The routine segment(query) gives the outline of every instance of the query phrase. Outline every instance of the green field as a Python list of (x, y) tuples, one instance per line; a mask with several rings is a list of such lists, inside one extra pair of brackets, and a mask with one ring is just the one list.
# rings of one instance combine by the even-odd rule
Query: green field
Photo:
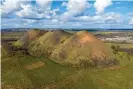
[(1, 34), (1, 38), (4, 39), (8, 39), (13, 38), (11, 39), (15, 38), (13, 39), (18, 39), (22, 36), (23, 36), (25, 32), (19, 32), (15, 31), (17, 32), (6, 32), (3, 34)]
[[(125, 56), (125, 60), (124, 58), (120, 60), (120, 65), (114, 67), (104, 68), (89, 68), (85, 69), (68, 67), (69, 66), (63, 66), (59, 64), (55, 63), (48, 59), (44, 57), (33, 57), (26, 55), (19, 54), (12, 57), (10, 57), (2, 58), (2, 63), (1, 61), (2, 67), (2, 89), (48, 89), (133, 89), (133, 64), (133, 56), (129, 56), (132, 58), (130, 60), (126, 59), (126, 55), (125, 54), (126, 53), (120, 54)], [(43, 62), (45, 64), (41, 66), (39, 66), (37, 63), (39, 62)], [(32, 65), (29, 67), (31, 67), (29, 70), (28, 65)], [(37, 66), (38, 65), (38, 67), (33, 67), (36, 66)]]
[[(39, 57), (35, 57), (33, 56), (27, 55), (20, 51), (14, 51), (16, 52), (12, 54), (14, 55), (9, 55), (10, 53), (8, 49), (6, 49), (5, 43), (1, 50), (2, 51), (1, 68), (1, 85), (2, 89), (133, 89), (133, 54), (129, 54), (124, 52), (118, 52), (116, 55), (119, 62), (119, 64), (115, 66), (94, 68), (77, 68), (69, 66), (66, 65), (66, 66), (56, 63), (49, 59), (43, 56)], [(115, 45), (115, 46), (119, 45), (121, 49), (122, 48), (125, 48), (130, 49), (128, 48), (133, 48), (132, 44), (105, 43), (110, 46)], [(15, 33), (15, 36), (12, 33), (8, 35), (3, 35), (3, 38), (14, 38), (14, 37), (20, 38), (23, 33)]]
[(133, 44), (124, 43), (126, 44), (118, 43), (105, 43), (110, 46), (114, 45), (115, 46), (119, 45), (121, 49), (122, 48), (129, 48), (127, 49), (133, 48)]

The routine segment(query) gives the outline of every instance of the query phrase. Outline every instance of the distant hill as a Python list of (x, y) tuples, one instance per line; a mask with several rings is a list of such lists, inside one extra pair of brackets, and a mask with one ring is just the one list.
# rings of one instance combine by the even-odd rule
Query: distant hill
[[(90, 32), (101, 31), (133, 31), (133, 28), (84, 28), (84, 31), (85, 30)], [(54, 30), (52, 31), (56, 30), (60, 30), (73, 31), (82, 31), (83, 29), (83, 28), (39, 28), (39, 29), (43, 30), (47, 31), (45, 30), (49, 31)], [(27, 31), (31, 29), (37, 29), (35, 28), (3, 28), (2, 27), (1, 32), (6, 32), (19, 31)]]
[(115, 60), (115, 56), (113, 53), (112, 49), (109, 47), (103, 42), (98, 39), (87, 31), (80, 31), (76, 33), (73, 35), (67, 32), (61, 30), (49, 31), (34, 30), (30, 30), (19, 40), (14, 44), (21, 44), (20, 47), (27, 47), (28, 49), (29, 54), (35, 56), (45, 56), (56, 62), (61, 64), (65, 64), (75, 66), (90, 67), (106, 66), (113, 65), (118, 63), (116, 59)]

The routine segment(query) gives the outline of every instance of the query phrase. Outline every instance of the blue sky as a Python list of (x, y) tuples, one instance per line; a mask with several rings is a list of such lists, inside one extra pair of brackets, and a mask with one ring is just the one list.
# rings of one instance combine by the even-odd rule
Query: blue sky
[(103, 0), (97, 0), (93, 1), (89, 0), (90, 1), (84, 0), (62, 0), (58, 1), (48, 0), (27, 0), (29, 1), (23, 0), (3, 0), (3, 3), (1, 0), (1, 9), (0, 7), (1, 15), (1, 27), (4, 28), (133, 28), (133, 2), (132, 0), (128, 1)]

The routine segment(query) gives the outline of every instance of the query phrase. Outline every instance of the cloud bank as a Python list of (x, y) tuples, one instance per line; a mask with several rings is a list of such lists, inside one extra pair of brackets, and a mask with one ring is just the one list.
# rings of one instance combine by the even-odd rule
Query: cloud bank
[(106, 8), (112, 4), (112, 1), (110, 0), (96, 0), (95, 4), (94, 2), (94, 7), (95, 7), (97, 12), (95, 13), (99, 14), (103, 13), (105, 8)]
[[(115, 5), (113, 1), (111, 0), (97, 0), (94, 2), (93, 3), (87, 0), (76, 0), (62, 1), (60, 4), (52, 0), (34, 0), (34, 3), (33, 0), (23, 0), (25, 1), (19, 0), (6, 0), (2, 3), (1, 8), (2, 22), (2, 26), (7, 27), (5, 26), (21, 26), (22, 24), (25, 26), (29, 26), (34, 27), (32, 26), (41, 27), (48, 27), (46, 26), (53, 27), (68, 27), (66, 26), (75, 27), (99, 27), (107, 27), (105, 26), (112, 27), (110, 26), (116, 27), (120, 27), (125, 25), (125, 24), (130, 27), (132, 27), (133, 25), (133, 21), (132, 16), (128, 15), (124, 15), (125, 13), (124, 14), (120, 13), (114, 9), (112, 8), (121, 7), (121, 6), (122, 3), (118, 2)], [(11, 22), (10, 25), (8, 25), (9, 23), (7, 22)], [(127, 9), (127, 10), (128, 11), (130, 8)], [(125, 8), (128, 7), (127, 5)], [(116, 5), (118, 6), (113, 6)]]

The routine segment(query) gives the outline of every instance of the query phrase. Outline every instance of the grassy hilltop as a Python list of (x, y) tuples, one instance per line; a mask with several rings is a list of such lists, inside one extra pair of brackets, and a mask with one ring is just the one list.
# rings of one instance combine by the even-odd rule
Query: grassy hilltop
[(29, 53), (32, 55), (37, 56), (41, 56), (42, 55), (47, 56), (51, 55), (51, 54), (55, 49), (59, 48), (62, 43), (71, 36), (71, 34), (64, 31), (50, 31), (40, 37), (36, 40), (32, 41), (30, 45), (28, 47)]
[(71, 34), (67, 32), (61, 30), (53, 31), (43, 32), (39, 30), (31, 30), (29, 31), (15, 43), (15, 47), (16, 46), (19, 47), (16, 44), (21, 43), (23, 45), (19, 45), (20, 48), (27, 48), (28, 51), (30, 55), (35, 56), (46, 56), (52, 60), (56, 62), (61, 64), (65, 64), (75, 66), (82, 66), (89, 67), (105, 66), (117, 64), (117, 61), (113, 52), (111, 48), (103, 42), (98, 39), (94, 36), (86, 31), (80, 31), (74, 34)]
[(65, 41), (64, 42), (61, 46), (54, 51), (52, 55), (53, 58), (51, 59), (55, 59), (55, 61), (57, 60), (59, 62), (68, 63), (77, 65), (77, 64), (81, 66), (104, 66), (108, 65), (115, 64), (115, 56), (112, 51), (112, 49), (107, 46), (109, 45), (103, 44), (105, 43), (99, 40), (94, 36), (86, 31), (80, 31), (78, 32), (73, 35), (68, 39)]

